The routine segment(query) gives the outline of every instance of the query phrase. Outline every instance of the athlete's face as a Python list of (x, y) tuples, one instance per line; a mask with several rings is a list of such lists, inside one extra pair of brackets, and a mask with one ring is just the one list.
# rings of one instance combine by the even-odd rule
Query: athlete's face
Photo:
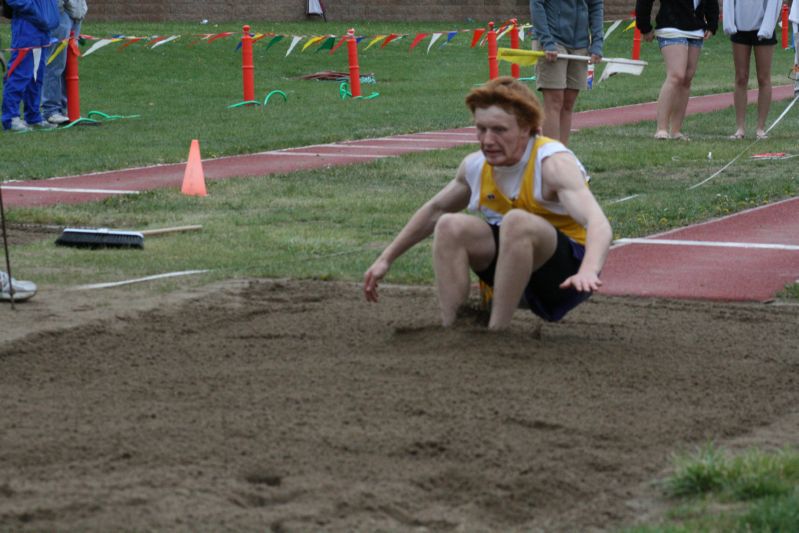
[(475, 124), (481, 149), (488, 163), (494, 166), (509, 166), (518, 163), (522, 158), (531, 135), (529, 128), (521, 128), (518, 124), (516, 117), (512, 114), (507, 112), (498, 106), (491, 106), (487, 108), (476, 108), (474, 114)]

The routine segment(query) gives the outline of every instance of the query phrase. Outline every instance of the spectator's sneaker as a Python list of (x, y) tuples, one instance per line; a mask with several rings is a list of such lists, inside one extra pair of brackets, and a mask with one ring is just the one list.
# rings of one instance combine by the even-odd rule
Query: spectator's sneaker
[(46, 120), (39, 121), (41, 122), (30, 124), (29, 126), (34, 128), (37, 129), (52, 129), (57, 127), (57, 125), (51, 123)]
[(10, 301), (11, 297), (10, 290), (13, 286), (14, 297), (14, 301), (23, 301), (29, 299), (35, 295), (37, 291), (37, 287), (35, 283), (29, 281), (17, 280), (9, 277), (6, 272), (0, 271), (0, 301)]
[(70, 122), (69, 118), (60, 113), (56, 112), (48, 117), (47, 120), (50, 124), (59, 125), (64, 124)]
[(18, 117), (12, 119), (8, 130), (15, 132), (26, 132), (31, 131), (31, 128), (25, 121)]

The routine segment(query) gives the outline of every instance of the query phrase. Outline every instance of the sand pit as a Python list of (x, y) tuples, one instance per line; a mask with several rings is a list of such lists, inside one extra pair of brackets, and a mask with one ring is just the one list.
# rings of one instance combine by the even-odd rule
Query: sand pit
[(798, 306), (721, 304), (595, 297), (558, 324), (545, 324), (526, 312), (518, 312), (509, 333), (491, 334), (470, 319), (447, 331), (438, 327), (434, 294), (430, 288), (384, 287), (379, 305), (367, 305), (356, 284), (261, 280), (231, 283), (215, 291), (196, 291), (183, 298), (155, 294), (142, 298), (137, 288), (67, 295), (42, 293), (15, 312), (0, 307), (4, 327), (0, 349), (0, 530), (311, 531), (566, 531), (611, 530), (657, 512), (657, 490), (649, 485), (668, 468), (672, 452), (692, 449), (709, 441), (772, 445), (799, 444), (795, 421), (799, 399)]

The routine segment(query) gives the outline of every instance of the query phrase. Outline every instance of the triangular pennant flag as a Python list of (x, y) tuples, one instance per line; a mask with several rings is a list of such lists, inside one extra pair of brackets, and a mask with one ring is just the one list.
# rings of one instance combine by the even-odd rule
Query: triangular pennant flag
[(639, 75), (643, 72), (644, 66), (643, 64), (633, 64), (619, 61), (619, 62), (613, 61), (607, 63), (600, 78), (597, 82), (597, 84), (615, 74), (620, 73), (635, 75)]
[(625, 32), (635, 28), (636, 22), (634, 19), (624, 30)]
[(212, 36), (207, 39), (207, 42), (210, 43), (214, 41), (219, 39), (228, 37), (232, 35), (232, 32), (223, 32)]
[(286, 58), (291, 53), (298, 43), (302, 40), (302, 36), (292, 36), (292, 41), (286, 54)]
[(447, 44), (456, 36), (458, 32), (456, 31), (450, 31), (445, 42), (440, 45), (443, 46)]
[(386, 38), (388, 36), (384, 35), (378, 35), (372, 39), (368, 44), (364, 50), (367, 50), (375, 44), (380, 41)]
[(472, 39), (471, 46), (469, 47), (474, 48), (479, 41), (481, 37), (485, 32), (485, 28), (474, 29), (474, 35)]
[(88, 50), (83, 53), (84, 58), (99, 49), (112, 43), (119, 41), (121, 39), (100, 39), (93, 44)]
[(606, 31), (603, 38), (605, 40), (607, 40), (611, 33), (618, 28), (619, 25), (621, 24), (622, 20), (615, 20), (609, 27)]
[(416, 35), (413, 41), (410, 46), (409, 51), (413, 50), (428, 34), (426, 33), (421, 33)]
[(520, 42), (523, 42), (525, 37), (526, 31), (526, 30), (532, 26), (528, 25), (521, 25), (523, 26), (519, 26), (519, 30), (518, 34)]
[(544, 56), (545, 52), (527, 50), (504, 48), (498, 48), (497, 60), (502, 60), (523, 66), (531, 66), (536, 64), (539, 58)]
[(310, 46), (320, 41), (326, 37), (322, 36), (315, 36), (317, 37), (313, 37), (307, 41), (301, 50), (303, 52)]
[(431, 39), (427, 49), (428, 54), (430, 50), (434, 43), (440, 38), (442, 34), (440, 33), (434, 33), (431, 37)]
[(324, 50), (331, 50), (335, 42), (335, 37), (333, 36), (328, 36), (325, 40), (319, 47), (316, 51), (317, 52)]
[(69, 45), (68, 43), (69, 48), (76, 57), (80, 57), (81, 53), (76, 39), (71, 39), (69, 40), (68, 41)]
[(497, 34), (497, 41), (499, 41), (504, 35), (508, 33), (513, 26), (514, 25), (510, 25), (508, 26), (500, 29)]
[(6, 80), (10, 76), (17, 67), (22, 60), (23, 60), (30, 50), (29, 48), (17, 49), (17, 56), (11, 65), (9, 66), (5, 76)]
[(331, 55), (347, 41), (348, 37), (346, 35), (340, 39), (336, 45), (331, 48), (329, 54)]
[(133, 37), (131, 38), (127, 38), (129, 42), (127, 42), (118, 48), (118, 52), (129, 46), (143, 39), (140, 37)]
[(34, 81), (37, 81), (37, 77), (40, 63), (41, 61), (42, 49), (38, 47), (33, 49), (33, 59), (34, 63), (33, 70), (33, 77)]
[(392, 33), (381, 43), (380, 47), (383, 48), (389, 43), (394, 40), (401, 36), (398, 34)]
[(173, 35), (158, 41), (151, 46), (151, 49), (162, 45), (175, 40), (179, 38), (181, 36), (177, 35)]
[(54, 51), (53, 51), (48, 59), (46, 64), (48, 65), (66, 48), (68, 40), (64, 40), (59, 43), (59, 44)]
[(359, 36), (357, 37), (356, 38), (356, 44), (358, 44), (363, 40), (365, 39), (365, 36)]
[(284, 36), (282, 35), (275, 35), (267, 44), (265, 48), (265, 51), (269, 49), (270, 47), (284, 38)]

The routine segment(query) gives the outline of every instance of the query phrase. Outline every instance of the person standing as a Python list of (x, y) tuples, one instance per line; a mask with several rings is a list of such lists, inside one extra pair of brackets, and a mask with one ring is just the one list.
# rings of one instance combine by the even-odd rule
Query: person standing
[(537, 89), (542, 92), (544, 113), (543, 134), (567, 146), (571, 128), (573, 111), (579, 91), (586, 88), (586, 83), (588, 63), (580, 60), (558, 59), (558, 54), (590, 55), (592, 64), (601, 61), (603, 46), (603, 0), (530, 0), (530, 10), (536, 37), (532, 48), (546, 52), (545, 61), (539, 61), (536, 66)]
[[(49, 41), (49, 32), (56, 28), (59, 20), (56, 0), (4, 0), (5, 5), (11, 10), (11, 46), (12, 50), (9, 61), (10, 75), (7, 71), (3, 86), (2, 121), (2, 129), (20, 132), (29, 131), (32, 127), (49, 128), (53, 126), (43, 119), (39, 110)], [(20, 118), (20, 102), (24, 103), (24, 120)], [(19, 63), (16, 59), (21, 56)]]
[(783, 0), (723, 0), (723, 31), (729, 36), (732, 43), (733, 58), (735, 69), (734, 101), (737, 129), (730, 139), (739, 140), (745, 138), (745, 129), (750, 59), (753, 49), (758, 85), (757, 116), (756, 138), (766, 139), (765, 125), (772, 98), (771, 67), (774, 49), (777, 42), (775, 31)]
[[(65, 73), (67, 50), (63, 49), (47, 66), (43, 85), (42, 106), (42, 115), (50, 124), (57, 125), (69, 122), (67, 111), (67, 101)], [(81, 24), (88, 10), (86, 0), (58, 0), (58, 5), (60, 18), (58, 27), (51, 33), (52, 40), (59, 43), (69, 38), (73, 31), (75, 37), (79, 37)]]
[(661, 0), (659, 10), (656, 17), (656, 29), (651, 25), (651, 14), (654, 0), (636, 0), (636, 24), (646, 42), (651, 42), (656, 36), (666, 67), (666, 78), (660, 90), (657, 105), (657, 129), (655, 135), (655, 139), (668, 139), (689, 140), (681, 131), (687, 107), (692, 80), (696, 72), (701, 51), (704, 41), (716, 33), (718, 26), (719, 11), (718, 0)]

